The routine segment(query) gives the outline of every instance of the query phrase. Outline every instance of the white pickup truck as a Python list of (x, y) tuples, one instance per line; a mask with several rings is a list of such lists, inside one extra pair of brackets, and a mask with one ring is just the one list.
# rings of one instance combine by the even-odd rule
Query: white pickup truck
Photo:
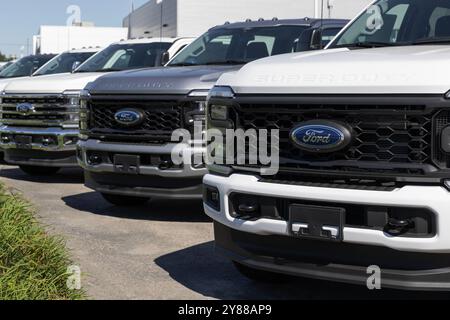
[(0, 149), (4, 150), (6, 163), (19, 165), (22, 170), (30, 174), (49, 174), (56, 173), (62, 167), (77, 167), (76, 152), (76, 144), (78, 140), (79, 114), (79, 99), (80, 91), (90, 82), (107, 73), (119, 71), (160, 66), (166, 56), (173, 56), (193, 40), (189, 38), (151, 38), (149, 39), (138, 39), (118, 42), (97, 53), (80, 66), (72, 73), (40, 76), (12, 81), (5, 86), (0, 97)]
[(238, 72), (224, 75), (210, 94), (208, 105), (208, 127), (218, 129), (279, 129), (279, 170), (266, 175), (261, 165), (238, 164), (232, 165), (209, 164), (210, 174), (204, 178), (204, 201), (206, 212), (215, 222), (216, 247), (233, 261), (242, 273), (254, 279), (265, 280), (277, 273), (359, 284), (374, 280), (384, 288), (450, 290), (450, 2), (437, 0), (378, 0), (346, 27), (325, 50), (272, 57), (248, 64)]

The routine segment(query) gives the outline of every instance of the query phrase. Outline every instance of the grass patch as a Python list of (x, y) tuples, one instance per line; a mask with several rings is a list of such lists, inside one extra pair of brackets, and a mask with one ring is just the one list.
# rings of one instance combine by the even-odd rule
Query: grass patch
[(0, 300), (69, 300), (85, 298), (84, 292), (68, 289), (66, 283), (68, 278), (67, 267), (72, 264), (66, 250), (64, 242), (61, 238), (48, 235), (43, 227), (36, 219), (30, 205), (19, 196), (12, 195), (0, 185)]

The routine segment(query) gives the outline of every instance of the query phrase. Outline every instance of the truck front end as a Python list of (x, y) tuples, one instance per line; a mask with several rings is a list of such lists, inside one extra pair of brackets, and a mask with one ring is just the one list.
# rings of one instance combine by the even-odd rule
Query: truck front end
[[(228, 139), (215, 150), (235, 150), (226, 157), (233, 162), (208, 162), (210, 173), (204, 178), (204, 203), (206, 212), (214, 221), (217, 250), (230, 258), (244, 275), (261, 280), (270, 278), (275, 273), (365, 285), (371, 288), (392, 288), (418, 290), (450, 290), (450, 284), (450, 158), (450, 93), (450, 83), (446, 75), (449, 69), (448, 46), (435, 38), (449, 31), (445, 26), (450, 17), (445, 15), (436, 20), (436, 11), (440, 10), (441, 1), (388, 0), (375, 3), (348, 27), (326, 51), (312, 55), (302, 54), (262, 60), (247, 66), (237, 74), (224, 76), (212, 91), (207, 108), (208, 130), (225, 133), (230, 130), (247, 132), (247, 139), (258, 133), (257, 147), (275, 151), (277, 171), (270, 170), (259, 161), (251, 162), (252, 140), (245, 142), (245, 148), (229, 148), (234, 139)], [(419, 22), (433, 26), (428, 41), (408, 38)], [(260, 135), (266, 130), (278, 132), (275, 138), (261, 140)], [(370, 31), (367, 22), (374, 13), (377, 17)]]
[(5, 153), (5, 160), (9, 163), (18, 165), (27, 171), (51, 171), (59, 168), (77, 166), (75, 152), (78, 139), (79, 107), (79, 92), (73, 91), (67, 91), (61, 94), (37, 94), (3, 93), (0, 98), (0, 121), (2, 125), (0, 129), (0, 147)]
[(172, 153), (179, 143), (172, 140), (172, 133), (177, 130), (186, 130), (194, 136), (195, 123), (200, 124), (198, 141), (189, 141), (184, 148), (191, 154), (202, 157), (203, 151), (202, 137), (206, 92), (199, 91), (186, 95), (150, 95), (146, 96), (108, 95), (86, 93), (82, 101), (81, 124), (81, 138), (78, 145), (78, 159), (81, 166), (85, 169), (86, 185), (103, 194), (105, 198), (116, 204), (136, 204), (141, 199), (145, 201), (149, 198), (200, 199), (202, 178), (206, 171), (204, 163), (195, 164), (191, 163), (175, 164), (172, 160)]

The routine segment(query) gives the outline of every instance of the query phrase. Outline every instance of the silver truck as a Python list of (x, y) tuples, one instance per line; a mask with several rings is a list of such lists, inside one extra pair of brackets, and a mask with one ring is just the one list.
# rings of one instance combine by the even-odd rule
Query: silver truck
[[(82, 104), (80, 140), (78, 144), (78, 161), (85, 171), (85, 185), (103, 194), (106, 200), (117, 205), (134, 205), (145, 202), (152, 198), (189, 199), (201, 199), (202, 189), (202, 178), (207, 171), (204, 163), (186, 164), (174, 164), (171, 155), (173, 150), (178, 144), (171, 139), (174, 130), (182, 128), (194, 132), (194, 122), (202, 122), (205, 117), (205, 102), (208, 92), (223, 73), (239, 70), (247, 63), (268, 56), (307, 50), (319, 49), (341, 30), (347, 20), (316, 20), (307, 18), (295, 20), (265, 20), (228, 24), (214, 27), (190, 45), (163, 68), (125, 72), (104, 76), (89, 85), (83, 95)], [(200, 138), (185, 145), (194, 157), (205, 152)]]

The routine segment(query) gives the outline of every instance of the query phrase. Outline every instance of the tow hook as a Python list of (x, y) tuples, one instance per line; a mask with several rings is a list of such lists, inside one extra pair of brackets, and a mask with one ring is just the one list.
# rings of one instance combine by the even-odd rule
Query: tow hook
[(239, 211), (245, 214), (253, 214), (257, 212), (258, 210), (258, 206), (254, 205), (250, 205), (243, 204), (239, 205)]
[(170, 161), (162, 161), (159, 166), (159, 169), (162, 170), (168, 170), (171, 168), (171, 164)]
[(400, 219), (390, 218), (385, 228), (385, 232), (392, 236), (399, 236), (406, 233), (407, 232), (415, 227), (415, 224), (413, 220), (409, 219), (403, 219), (405, 220)]

